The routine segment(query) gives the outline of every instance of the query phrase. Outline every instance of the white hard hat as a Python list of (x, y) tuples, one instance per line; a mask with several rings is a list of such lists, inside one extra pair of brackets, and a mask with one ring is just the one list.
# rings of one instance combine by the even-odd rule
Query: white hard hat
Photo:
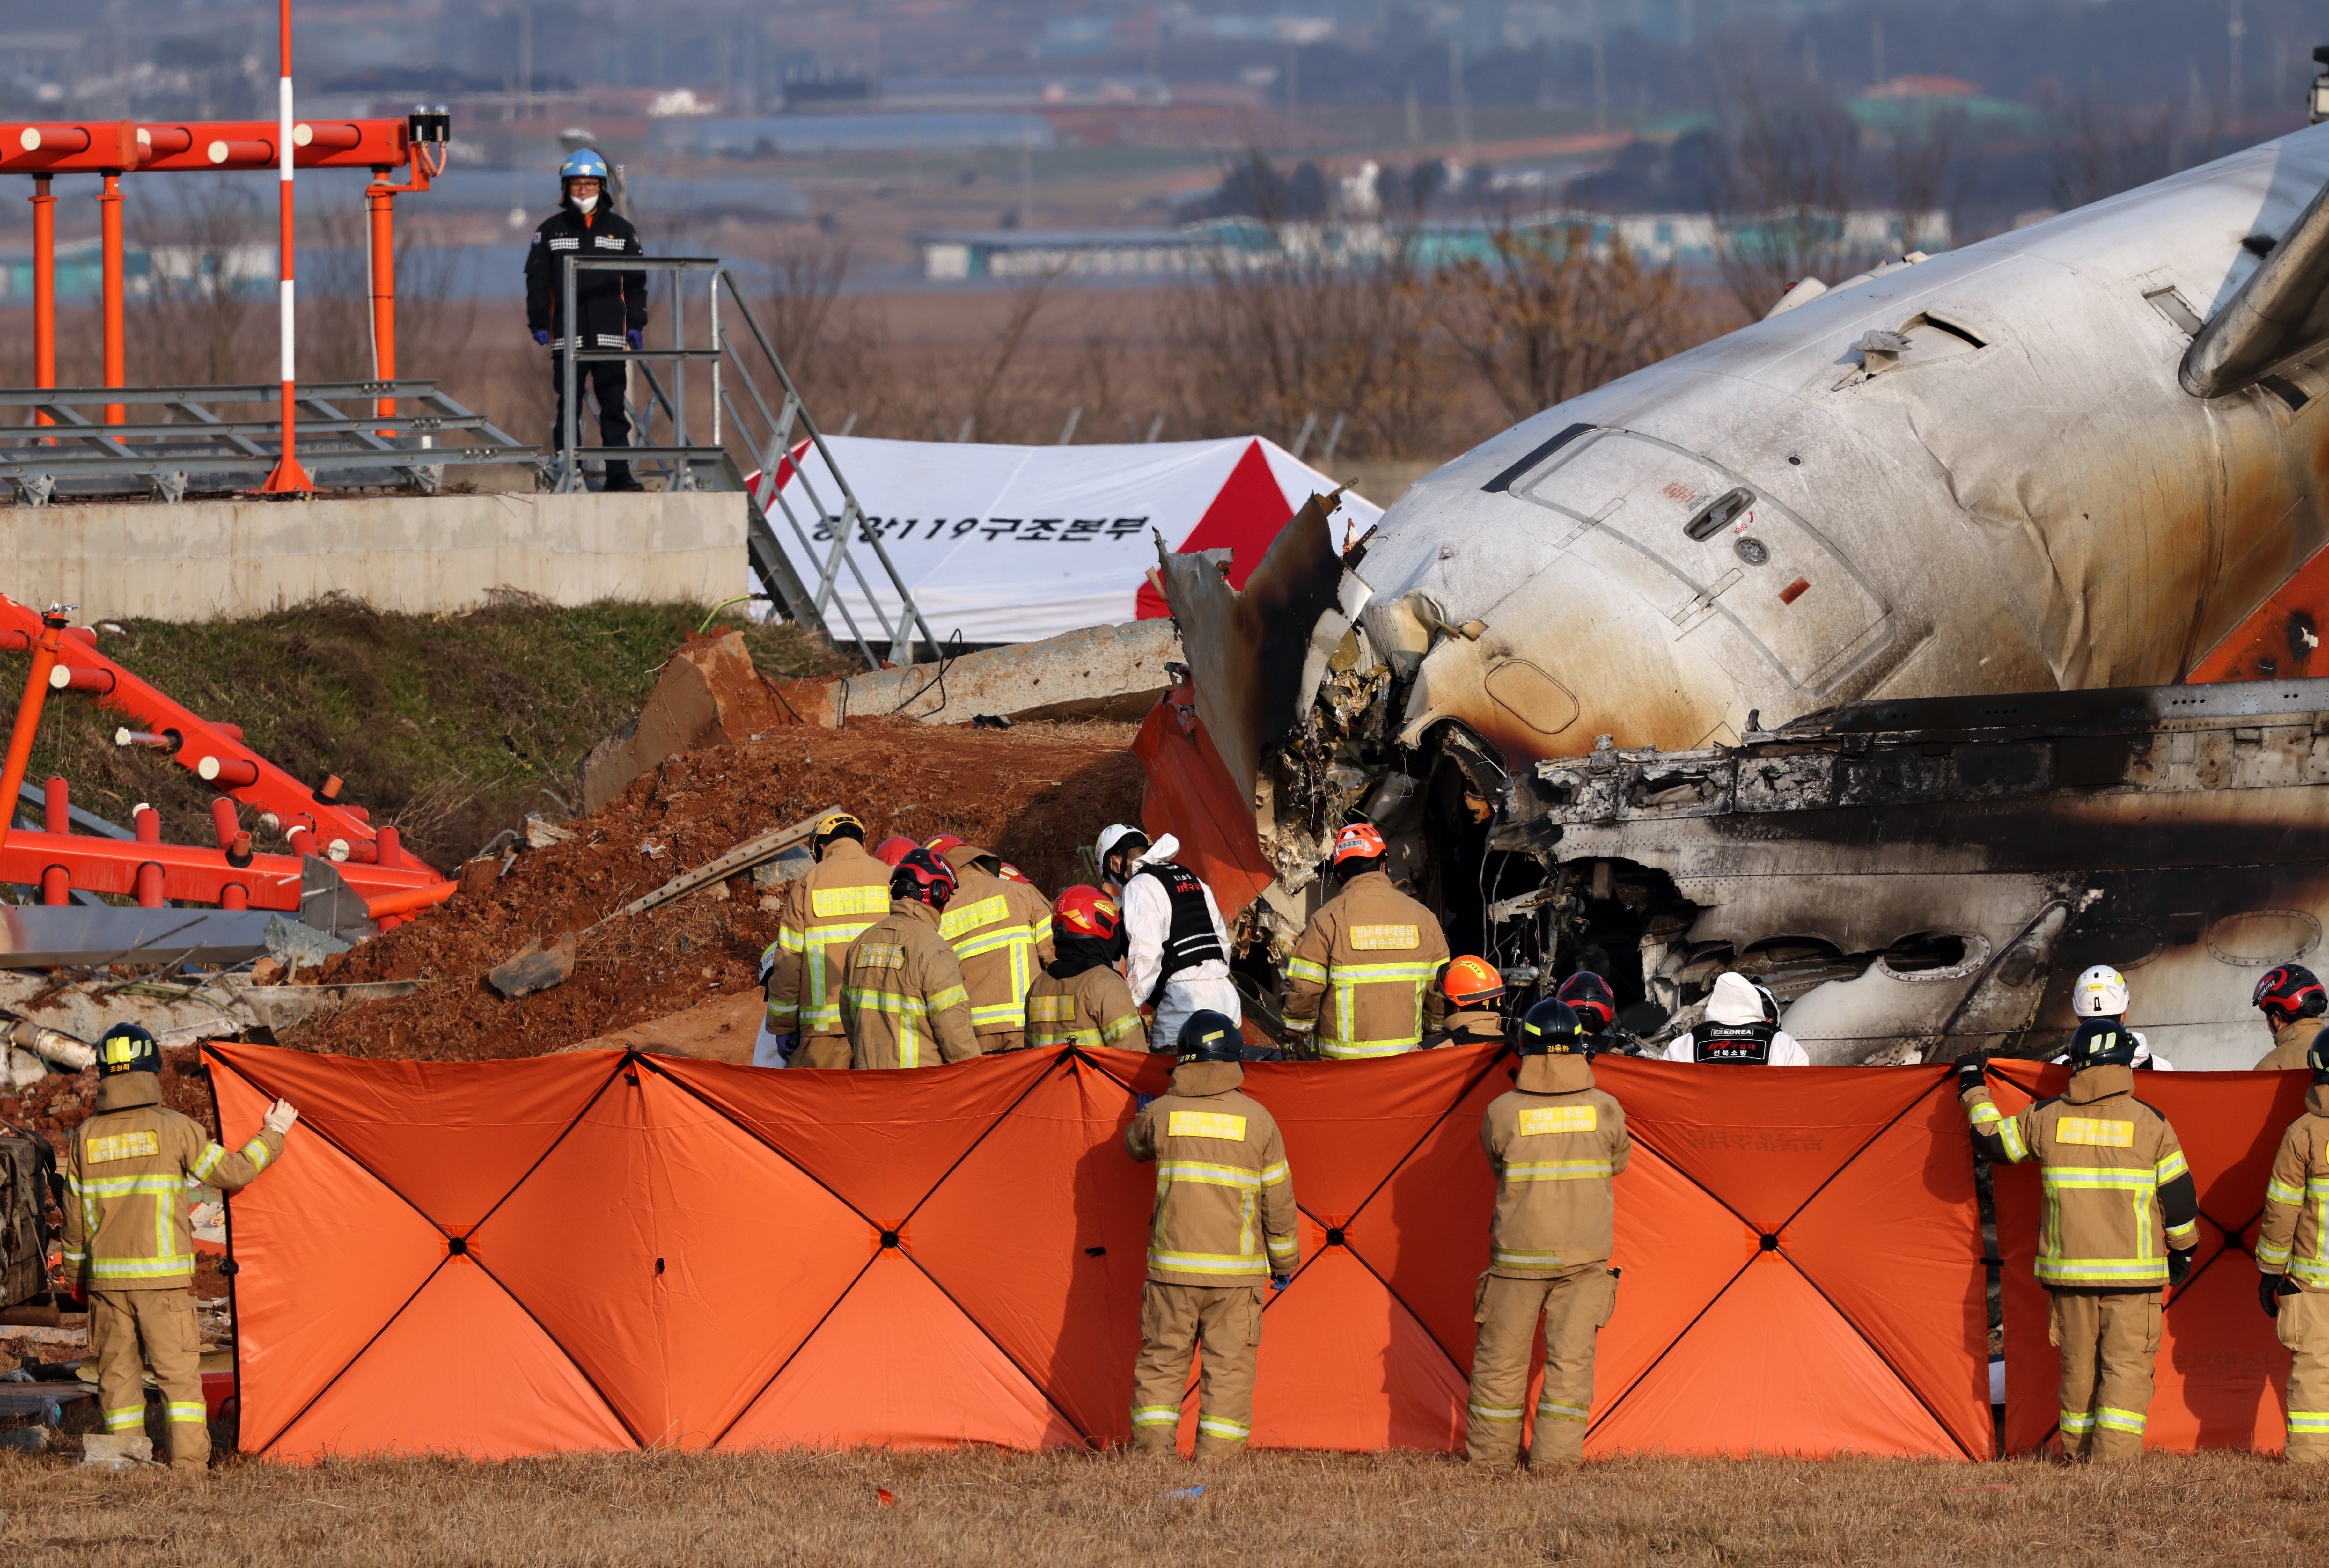
[(1095, 847), (1096, 859), (1104, 866), (1108, 856), (1119, 844), (1128, 837), (1138, 837), (1145, 847), (1149, 843), (1147, 836), (1139, 827), (1117, 822), (1106, 827), (1098, 835)]
[(2107, 965), (2097, 965), (2087, 969), (2079, 978), (2073, 991), (2073, 1010), (2079, 1017), (2117, 1016), (2124, 1015), (2128, 1007), (2126, 980), (2117, 970)]

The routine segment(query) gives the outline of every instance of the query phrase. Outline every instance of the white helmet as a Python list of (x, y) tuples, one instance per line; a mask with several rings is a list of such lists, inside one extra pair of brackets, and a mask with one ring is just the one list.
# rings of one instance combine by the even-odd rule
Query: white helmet
[(2079, 1017), (2120, 1016), (2127, 1011), (2126, 982), (2118, 971), (2109, 966), (2098, 965), (2089, 968), (2079, 977), (2073, 994), (2073, 1010)]
[(1139, 827), (1117, 822), (1103, 828), (1098, 836), (1095, 847), (1095, 858), (1103, 868), (1110, 854), (1127, 838), (1138, 838), (1145, 849), (1149, 842), (1146, 834)]

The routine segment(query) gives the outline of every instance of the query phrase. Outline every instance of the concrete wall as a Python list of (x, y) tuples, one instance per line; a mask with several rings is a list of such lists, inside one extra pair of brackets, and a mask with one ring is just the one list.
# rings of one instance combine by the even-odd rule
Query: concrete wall
[(563, 606), (608, 600), (718, 603), (747, 590), (745, 506), (740, 493), (552, 494), (517, 493), (161, 504), (16, 505), (0, 508), (0, 592), (38, 607), (52, 601), (81, 605), (79, 621), (124, 616), (177, 621), (258, 614), (342, 590), (385, 609), (432, 613), (476, 607), (495, 589), (513, 588)]

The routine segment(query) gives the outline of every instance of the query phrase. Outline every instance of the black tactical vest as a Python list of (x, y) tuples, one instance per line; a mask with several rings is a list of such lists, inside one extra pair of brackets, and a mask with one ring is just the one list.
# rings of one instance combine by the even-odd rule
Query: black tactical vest
[(1202, 881), (1187, 869), (1171, 862), (1152, 862), (1142, 864), (1133, 875), (1153, 875), (1166, 891), (1170, 902), (1171, 923), (1164, 943), (1158, 981), (1146, 1002), (1154, 1005), (1170, 978), (1178, 971), (1212, 959), (1226, 962), (1228, 956), (1216, 934)]
[(1777, 1032), (1777, 1025), (1759, 1020), (1754, 1023), (1732, 1025), (1701, 1024), (1692, 1031), (1693, 1059), (1699, 1063), (1724, 1063), (1751, 1064), (1768, 1064), (1771, 1044)]

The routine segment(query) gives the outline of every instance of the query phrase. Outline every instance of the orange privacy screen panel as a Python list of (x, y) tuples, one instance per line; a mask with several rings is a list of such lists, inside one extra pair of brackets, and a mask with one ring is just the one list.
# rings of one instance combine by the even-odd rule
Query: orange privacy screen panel
[[(577, 1448), (995, 1444), (1026, 1449), (1124, 1441), (1154, 1175), (1122, 1151), (1125, 1127), (1167, 1076), (1163, 1059), (1114, 1051), (1030, 1051), (910, 1072), (777, 1072), (605, 1053), (482, 1066), (372, 1063), (232, 1045), (209, 1052), (228, 1141), (248, 1136), (274, 1096), (303, 1109), (285, 1157), (231, 1203), (245, 1446), (284, 1459), (372, 1451), (453, 1451), (490, 1458)], [(1617, 1308), (1602, 1335), (1589, 1451), (1860, 1453), (1982, 1458), (1991, 1453), (1981, 1253), (1969, 1144), (1947, 1073), (1930, 1068), (1771, 1071), (1605, 1060), (1598, 1077), (1626, 1107), (1635, 1153), (1617, 1185)], [(1245, 1087), (1282, 1125), (1303, 1219), (1304, 1265), (1265, 1313), (1254, 1441), (1277, 1448), (1458, 1450), (1494, 1181), (1477, 1138), (1483, 1110), (1511, 1085), (1512, 1058), (1485, 1048), (1437, 1050), (1380, 1062), (1255, 1064)], [(2226, 1136), (2227, 1163), (2260, 1137), (2262, 1102), (2223, 1108), (2254, 1136)], [(2245, 1222), (2229, 1196), (2210, 1213)]]
[[(2177, 1132), (2197, 1187), (2202, 1215), (2192, 1275), (2166, 1299), (2145, 1446), (2179, 1450), (2225, 1447), (2278, 1453), (2286, 1441), (2285, 1387), (2290, 1359), (2257, 1302), (2257, 1272), (2252, 1255), (2270, 1166), (2287, 1126), (2303, 1112), (2307, 1077), (2302, 1072), (2143, 1072), (2136, 1073), (2136, 1096), (2165, 1117)], [(2032, 1275), (2042, 1200), (2035, 1166), (1999, 1169), (1994, 1177), (2000, 1250), (2004, 1264), (2007, 1449), (2021, 1453), (2050, 1445), (2056, 1434), (2059, 1361), (2048, 1337), (2047, 1294)], [(2068, 1068), (2014, 1061), (1994, 1064), (1992, 1091), (2002, 1110), (2013, 1115), (2037, 1097), (2059, 1094), (2070, 1080)]]

